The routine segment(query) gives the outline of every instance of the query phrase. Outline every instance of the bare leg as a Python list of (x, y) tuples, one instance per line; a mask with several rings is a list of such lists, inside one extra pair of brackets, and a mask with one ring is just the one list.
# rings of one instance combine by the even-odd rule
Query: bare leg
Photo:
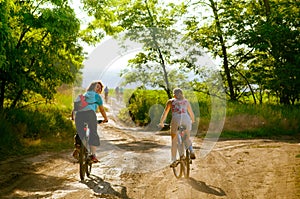
[(92, 146), (91, 144), (90, 149), (92, 154), (95, 155), (96, 155), (96, 151), (97, 147), (96, 146)]
[(171, 134), (172, 143), (171, 146), (171, 153), (172, 161), (175, 161), (176, 160), (176, 156), (177, 150), (178, 140), (176, 134)]
[(184, 143), (186, 148), (190, 148), (189, 149), (192, 153), (193, 150), (192, 143), (190, 139), (190, 131), (186, 130), (185, 132), (186, 136), (185, 135)]

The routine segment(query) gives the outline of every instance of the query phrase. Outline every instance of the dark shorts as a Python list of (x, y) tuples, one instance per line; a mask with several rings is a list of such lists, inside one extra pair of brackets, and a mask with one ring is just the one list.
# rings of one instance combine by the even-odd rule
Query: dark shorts
[(93, 110), (89, 110), (89, 111), (76, 112), (75, 122), (76, 128), (78, 134), (81, 139), (83, 138), (85, 133), (84, 128), (84, 123), (87, 123), (89, 127), (90, 131), (89, 141), (89, 145), (95, 146), (99, 146), (100, 144), (100, 139), (97, 132), (97, 118), (96, 114)]

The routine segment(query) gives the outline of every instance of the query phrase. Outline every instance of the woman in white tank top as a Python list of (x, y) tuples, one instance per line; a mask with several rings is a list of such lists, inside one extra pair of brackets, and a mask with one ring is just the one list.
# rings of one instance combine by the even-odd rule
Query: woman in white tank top
[(184, 98), (182, 90), (180, 88), (176, 88), (173, 90), (174, 98), (168, 100), (164, 111), (161, 117), (160, 124), (161, 128), (162, 127), (164, 126), (164, 122), (171, 108), (172, 113), (171, 128), (172, 129), (170, 129), (172, 142), (171, 153), (172, 158), (171, 161), (171, 168), (176, 160), (177, 146), (177, 131), (179, 126), (181, 125), (185, 125), (187, 129), (186, 130), (187, 138), (186, 136), (186, 141), (189, 146), (189, 149), (191, 153), (191, 158), (195, 160), (195, 155), (193, 150), (192, 143), (190, 139), (190, 132), (192, 127), (192, 123), (195, 121), (193, 112), (190, 104), (188, 100)]

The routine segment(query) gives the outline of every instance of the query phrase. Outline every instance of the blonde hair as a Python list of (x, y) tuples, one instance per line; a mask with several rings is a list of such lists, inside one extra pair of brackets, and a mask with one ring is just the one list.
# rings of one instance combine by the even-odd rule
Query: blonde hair
[(184, 99), (184, 97), (182, 89), (178, 88), (175, 88), (173, 91), (173, 93), (175, 97), (176, 98), (180, 100)]

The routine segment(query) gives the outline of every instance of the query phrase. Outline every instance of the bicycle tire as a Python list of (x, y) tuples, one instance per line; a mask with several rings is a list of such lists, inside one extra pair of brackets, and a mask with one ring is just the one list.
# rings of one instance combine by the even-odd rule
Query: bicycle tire
[(86, 169), (87, 171), (86, 167), (87, 169), (86, 164), (86, 149), (83, 143), (81, 143), (80, 151), (79, 156), (79, 169), (80, 179), (83, 181), (85, 177)]
[(88, 157), (87, 149), (86, 151), (86, 158), (87, 156), (86, 161), (86, 176), (89, 177), (91, 173), (92, 165), (91, 159)]
[(186, 149), (186, 154), (185, 163), (186, 167), (185, 165), (186, 170), (185, 168), (186, 171), (185, 174), (185, 178), (189, 178), (190, 172), (190, 153), (188, 149)]
[(182, 177), (183, 169), (184, 166), (182, 162), (183, 161), (177, 160), (176, 165), (175, 167), (172, 167), (173, 172), (176, 178), (180, 178)]

